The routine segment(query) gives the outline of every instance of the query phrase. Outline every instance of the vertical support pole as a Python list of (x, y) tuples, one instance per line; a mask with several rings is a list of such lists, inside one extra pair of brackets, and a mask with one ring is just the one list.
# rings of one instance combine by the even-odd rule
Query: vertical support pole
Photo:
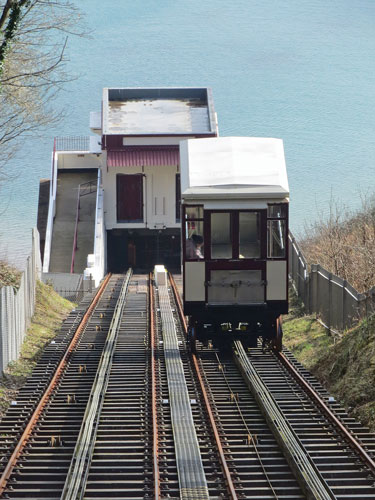
[(328, 316), (328, 322), (327, 320), (328, 325), (329, 333), (331, 333), (332, 321), (332, 302), (333, 304), (332, 297), (332, 273), (329, 273), (328, 280), (329, 299)]
[(343, 279), (342, 292), (342, 329), (345, 330), (347, 329), (347, 317), (348, 313), (347, 308), (347, 288), (346, 290), (347, 285), (347, 281)]

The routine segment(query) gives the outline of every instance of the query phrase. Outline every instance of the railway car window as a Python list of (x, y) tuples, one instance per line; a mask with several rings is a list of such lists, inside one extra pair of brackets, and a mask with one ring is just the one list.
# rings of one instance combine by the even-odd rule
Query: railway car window
[(287, 206), (285, 203), (283, 204), (268, 205), (268, 215), (267, 213), (268, 218), (285, 218), (287, 214)]
[(186, 219), (202, 219), (203, 217), (203, 207), (201, 206), (186, 206), (185, 211), (186, 216), (185, 214)]
[(248, 258), (260, 258), (260, 235), (259, 212), (239, 212), (239, 259)]
[(204, 242), (203, 238), (204, 230), (203, 232), (204, 225), (203, 221), (186, 221), (186, 229), (185, 236), (186, 240), (185, 244), (186, 254), (186, 259), (191, 260), (198, 260), (204, 258)]
[(230, 215), (229, 213), (211, 213), (211, 259), (232, 259), (232, 254), (231, 227)]
[(268, 258), (284, 258), (286, 254), (286, 225), (285, 220), (270, 220), (267, 222), (268, 230)]

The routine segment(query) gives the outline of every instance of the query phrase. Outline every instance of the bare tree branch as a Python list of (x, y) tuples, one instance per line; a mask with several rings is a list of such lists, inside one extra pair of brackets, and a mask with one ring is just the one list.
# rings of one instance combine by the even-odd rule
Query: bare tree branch
[(0, 168), (13, 157), (24, 136), (37, 133), (49, 125), (56, 123), (63, 115), (63, 110), (55, 109), (56, 96), (66, 83), (76, 78), (66, 72), (68, 35), (83, 36), (88, 35), (82, 24), (81, 14), (73, 2), (66, 0), (0, 0)]

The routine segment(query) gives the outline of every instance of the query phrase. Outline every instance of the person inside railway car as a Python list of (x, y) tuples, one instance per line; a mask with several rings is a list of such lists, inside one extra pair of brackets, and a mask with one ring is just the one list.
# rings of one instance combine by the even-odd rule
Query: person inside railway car
[(189, 259), (203, 259), (204, 257), (202, 251), (203, 253), (203, 241), (204, 243), (203, 237), (199, 234), (195, 234), (195, 233), (191, 235), (191, 236), (186, 242), (186, 257)]

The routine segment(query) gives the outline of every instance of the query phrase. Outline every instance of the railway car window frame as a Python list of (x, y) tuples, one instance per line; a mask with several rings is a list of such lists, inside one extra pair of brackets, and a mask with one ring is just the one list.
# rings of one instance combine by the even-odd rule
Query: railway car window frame
[[(212, 211), (210, 214), (210, 252), (212, 260), (231, 260), (233, 257), (233, 219), (231, 211), (219, 211), (221, 212)], [(218, 224), (214, 222), (213, 218), (217, 219)]]
[[(186, 261), (199, 261), (204, 259), (204, 218), (203, 205), (183, 205), (182, 208), (183, 209), (184, 225), (183, 252), (185, 262)], [(194, 238), (194, 234), (198, 236), (198, 238)], [(203, 242), (199, 242), (201, 238)]]
[[(265, 258), (266, 251), (265, 244), (261, 241), (265, 239), (265, 234), (262, 228), (265, 224), (266, 210), (262, 209), (252, 209), (248, 210), (244, 209), (236, 209), (232, 210), (205, 210), (206, 222), (208, 229), (206, 241), (207, 252), (207, 256), (210, 260), (217, 261), (239, 261), (243, 262)], [(212, 238), (211, 215), (214, 214), (226, 214), (230, 213), (230, 231), (231, 237), (232, 253), (230, 257), (214, 257), (211, 250), (212, 246)], [(240, 223), (241, 214), (257, 214), (257, 231), (256, 238), (258, 245), (258, 251), (256, 255), (251, 256), (243, 255), (240, 250), (241, 246)]]
[[(240, 210), (238, 213), (238, 258), (242, 260), (255, 259), (261, 258), (261, 251), (262, 253), (261, 244), (261, 213), (259, 210), (249, 211)], [(255, 237), (255, 241), (250, 245), (255, 248), (256, 252), (252, 255), (248, 255), (244, 250), (246, 244), (244, 239), (242, 244), (241, 241), (241, 235), (243, 234), (241, 222), (241, 215), (252, 215), (256, 217), (256, 230), (253, 234)]]
[(288, 208), (288, 203), (281, 203), (277, 204), (269, 204), (267, 212), (267, 259), (276, 259), (285, 260), (287, 256), (287, 230)]
[(176, 208), (175, 213), (176, 219), (176, 223), (180, 223), (181, 221), (181, 188), (180, 177), (180, 173), (176, 173), (175, 182), (175, 198)]

